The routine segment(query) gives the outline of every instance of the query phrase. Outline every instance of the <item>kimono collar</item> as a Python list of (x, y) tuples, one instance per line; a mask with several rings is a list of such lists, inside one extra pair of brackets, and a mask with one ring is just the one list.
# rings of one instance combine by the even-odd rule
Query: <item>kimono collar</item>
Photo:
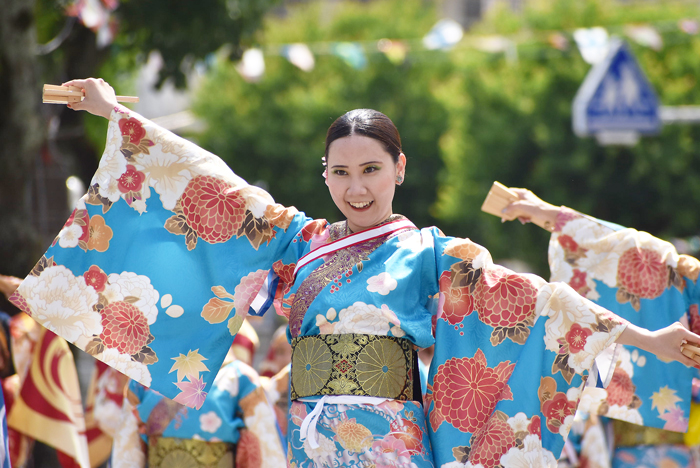
[[(301, 268), (316, 259), (359, 243), (378, 238), (397, 231), (409, 229), (417, 229), (411, 221), (402, 216), (393, 217), (381, 224), (369, 229), (347, 235), (330, 243), (322, 245), (311, 251), (302, 257), (297, 263), (294, 272), (294, 278)], [(350, 232), (346, 224), (346, 232)]]

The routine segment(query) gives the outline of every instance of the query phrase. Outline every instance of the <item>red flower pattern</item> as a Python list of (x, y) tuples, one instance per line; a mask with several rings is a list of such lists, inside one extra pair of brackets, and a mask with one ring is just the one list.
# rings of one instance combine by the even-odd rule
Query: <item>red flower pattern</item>
[(535, 308), (537, 296), (537, 290), (528, 279), (523, 276), (501, 267), (496, 266), (485, 270), (481, 276), (475, 292), (476, 306), (481, 321), (493, 327), (512, 327), (524, 321), (535, 313)]
[(103, 327), (100, 337), (106, 347), (111, 348), (115, 348), (121, 353), (127, 354), (131, 355), (138, 352), (147, 344), (150, 333), (146, 317), (140, 310), (131, 304), (122, 301), (118, 301), (110, 304), (101, 311), (102, 317), (101, 323)]
[[(83, 241), (87, 242), (89, 239), (89, 223), (90, 219), (87, 210), (80, 210), (82, 214), (78, 219), (82, 219), (83, 223), (81, 226), (82, 234), (78, 241)], [(76, 219), (78, 210), (76, 207), (73, 211), (64, 225), (64, 228), (72, 225)]]
[(527, 428), (529, 433), (533, 435), (537, 435), (540, 439), (541, 437), (541, 420), (540, 416), (536, 415), (531, 419), (531, 421)]
[(574, 290), (580, 294), (585, 296), (589, 289), (586, 282), (587, 273), (578, 269), (574, 269), (572, 278), (569, 282), (569, 284)]
[(100, 292), (104, 291), (105, 285), (108, 279), (107, 275), (96, 265), (92, 265), (83, 275), (85, 281), (87, 285), (92, 286), (96, 292)]
[(180, 200), (184, 215), (189, 226), (205, 241), (211, 243), (225, 242), (235, 235), (242, 225), (245, 218), (245, 199), (228, 183), (210, 176), (197, 176), (189, 182)]
[(471, 450), (469, 456), (469, 461), (473, 464), (481, 464), (486, 468), (498, 467), (501, 466), (500, 459), (511, 448), (515, 446), (516, 439), (513, 431), (509, 424), (496, 417), (492, 417), (479, 431), (474, 434), (471, 443)]
[(433, 399), (437, 410), (444, 416), (445, 420), (460, 430), (473, 433), (485, 423), (499, 400), (512, 400), (512, 394), (507, 382), (515, 366), (508, 361), (501, 362), (496, 368), (488, 368), (485, 356), (481, 350), (478, 350), (473, 358), (452, 358), (439, 366), (433, 382)]
[(581, 216), (580, 214), (572, 210), (565, 207), (562, 207), (559, 212), (556, 219), (554, 232), (561, 232), (562, 228), (571, 220), (580, 218)]
[(660, 255), (656, 251), (649, 249), (640, 249), (635, 247), (625, 251), (619, 259), (617, 275), (618, 285), (623, 286), (628, 293), (644, 298), (651, 299), (661, 296), (668, 284), (669, 274), (667, 266), (662, 260)]
[(143, 127), (140, 121), (133, 117), (131, 118), (124, 118), (119, 120), (119, 126), (122, 136), (129, 136), (129, 143), (138, 144), (145, 137), (146, 131)]
[(291, 288), (291, 286), (294, 282), (294, 272), (296, 265), (295, 263), (284, 265), (281, 260), (277, 260), (272, 267), (274, 272), (279, 278), (278, 288), (276, 294), (276, 299), (281, 299), (288, 293)]
[(572, 416), (575, 412), (577, 402), (568, 400), (566, 394), (562, 392), (557, 392), (554, 397), (545, 401), (542, 406), (542, 412), (546, 419), (548, 429), (554, 433), (558, 433), (561, 425), (568, 416)]
[(76, 207), (71, 213), (69, 217), (63, 226), (64, 228), (69, 226), (72, 224), (78, 210)]
[(32, 315), (31, 310), (28, 305), (25, 298), (16, 290), (7, 298), (14, 305), (21, 311), (25, 313), (31, 317)]
[(247, 429), (243, 428), (240, 432), (240, 437), (238, 442), (236, 445), (236, 459), (235, 466), (250, 468), (259, 468), (263, 466), (262, 454), (263, 455), (260, 441), (254, 433)]
[(610, 383), (607, 388), (607, 401), (609, 405), (627, 406), (632, 402), (636, 388), (627, 372), (618, 366), (615, 370), (612, 377)]
[(141, 172), (136, 169), (134, 165), (127, 165), (127, 170), (119, 177), (118, 182), (118, 188), (122, 193), (126, 193), (132, 191), (136, 192), (141, 190), (143, 182), (145, 179), (145, 175)]
[(399, 418), (391, 422), (390, 428), (394, 437), (403, 441), (407, 449), (412, 456), (423, 452), (422, 437), (423, 439), (423, 432), (419, 426), (413, 422), (403, 418)]
[(451, 273), (448, 271), (444, 271), (441, 276), (439, 282), (440, 295), (438, 316), (442, 318), (452, 325), (460, 323), (464, 318), (472, 313), (474, 309), (474, 301), (473, 297), (469, 292), (469, 287), (453, 288), (451, 285)]
[(691, 304), (688, 311), (689, 317), (690, 330), (694, 333), (700, 333), (700, 316), (698, 304)]
[(562, 247), (566, 250), (570, 251), (575, 252), (579, 249), (579, 246), (575, 240), (571, 236), (567, 235), (561, 235), (558, 237), (558, 241)]
[(306, 243), (315, 235), (322, 233), (326, 226), (326, 221), (322, 219), (317, 219), (306, 224), (301, 232), (302, 237)]
[(296, 265), (295, 263), (284, 265), (280, 259), (273, 264), (273, 270), (280, 278), (280, 280), (286, 283), (294, 283), (294, 276), (293, 276)]
[(578, 323), (574, 323), (569, 331), (566, 333), (565, 338), (568, 345), (570, 353), (577, 353), (583, 349), (586, 343), (587, 338), (592, 335), (592, 331), (588, 328), (581, 327)]

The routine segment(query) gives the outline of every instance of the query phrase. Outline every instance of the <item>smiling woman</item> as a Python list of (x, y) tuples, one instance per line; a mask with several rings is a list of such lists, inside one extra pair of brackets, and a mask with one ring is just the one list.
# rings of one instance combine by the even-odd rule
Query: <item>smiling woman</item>
[(406, 158), (402, 151), (399, 133), (389, 118), (382, 113), (371, 109), (358, 109), (347, 113), (340, 117), (332, 124), (327, 133), (324, 163), (327, 167), (326, 183), (335, 204), (346, 217), (349, 229), (355, 233), (377, 225), (393, 215), (392, 204), (396, 186), (403, 182), (405, 172)]
[(369, 137), (355, 134), (335, 141), (330, 145), (328, 161), (328, 175), (326, 181), (332, 198), (346, 218), (351, 231), (358, 232), (377, 225), (391, 216), (396, 179), (402, 176), (405, 166), (405, 156), (400, 153), (399, 162), (395, 164), (389, 154), (384, 150), (379, 142)]
[[(395, 189), (403, 180), (406, 162), (398, 132), (387, 115), (368, 109), (353, 110), (337, 119), (328, 131), (325, 156), (327, 184), (332, 198), (346, 219), (335, 223), (311, 219), (295, 209), (277, 204), (267, 192), (246, 183), (216, 157), (116, 104), (113, 90), (104, 81), (89, 79), (67, 83), (85, 89), (86, 100), (72, 107), (109, 118), (108, 143), (99, 170), (80, 206), (80, 220), (99, 212), (114, 233), (106, 251), (54, 245), (18, 290), (15, 303), (31, 305), (29, 313), (41, 318), (52, 305), (32, 299), (50, 286), (58, 268), (90, 299), (88, 310), (101, 314), (103, 327), (113, 309), (102, 306), (119, 298), (139, 310), (143, 305), (108, 282), (100, 293), (82, 279), (94, 264), (110, 278), (116, 273), (150, 280), (155, 295), (168, 295), (186, 312), (175, 318), (163, 313), (151, 316), (147, 346), (130, 355), (121, 352), (123, 344), (101, 340), (100, 329), (78, 332), (74, 343), (113, 366), (111, 355), (140, 364), (140, 373), (132, 375), (168, 397), (181, 400), (177, 390), (196, 382), (203, 397), (246, 313), (261, 314), (272, 305), (289, 320), (288, 336), (293, 348), (287, 460), (295, 468), (337, 467), (554, 466), (571, 425), (585, 377), (605, 348), (619, 340), (692, 366), (678, 348), (683, 340), (700, 343), (700, 337), (674, 325), (653, 333), (633, 326), (577, 294), (572, 288), (494, 265), (487, 250), (469, 240), (444, 236), (436, 227), (420, 229), (391, 209)], [(416, 349), (434, 345), (435, 351), (425, 395), (421, 395)], [(162, 184), (151, 176), (148, 160), (177, 160), (171, 175), (180, 177), (177, 184)], [(172, 359), (197, 356), (187, 372), (172, 373)], [(140, 188), (123, 193), (116, 182), (126, 173)], [(269, 458), (262, 466), (275, 466)]]

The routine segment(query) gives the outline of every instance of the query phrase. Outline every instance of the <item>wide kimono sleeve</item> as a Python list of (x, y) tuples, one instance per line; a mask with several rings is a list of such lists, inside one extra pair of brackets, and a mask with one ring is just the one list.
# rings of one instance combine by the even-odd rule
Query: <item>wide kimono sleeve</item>
[(137, 381), (184, 405), (199, 409), (235, 335), (249, 310), (265, 310), (272, 302), (276, 281), (274, 265), (285, 257), (290, 264), (302, 252), (301, 229), (311, 221), (294, 209), (276, 204), (269, 194), (237, 177), (221, 159), (119, 106), (112, 112), (104, 155), (88, 189), (53, 243), (12, 297), (14, 303), (38, 322), (90, 354)]
[[(673, 245), (646, 233), (601, 221), (566, 208), (561, 209), (549, 246), (549, 258), (552, 280), (565, 282), (582, 295), (610, 310), (634, 324), (652, 330), (663, 328), (681, 319), (688, 313), (690, 324), (699, 329), (698, 308), (700, 297), (697, 281), (700, 264), (696, 258), (678, 254)], [(605, 389), (596, 388), (586, 389), (587, 410), (605, 416), (647, 426), (682, 432), (687, 432), (691, 398), (691, 381), (698, 371), (676, 362), (663, 362), (650, 353), (631, 346), (621, 346), (611, 384)]]
[(434, 230), (434, 251), (439, 293), (435, 325), (435, 354), (431, 364), (426, 401), (429, 422), (428, 429), (437, 467), (446, 466), (555, 466), (572, 423), (584, 383), (597, 359), (605, 361), (604, 357), (626, 326), (626, 322), (578, 294), (565, 283), (549, 283), (534, 275), (516, 273), (494, 264), (487, 250), (468, 240), (445, 237)]

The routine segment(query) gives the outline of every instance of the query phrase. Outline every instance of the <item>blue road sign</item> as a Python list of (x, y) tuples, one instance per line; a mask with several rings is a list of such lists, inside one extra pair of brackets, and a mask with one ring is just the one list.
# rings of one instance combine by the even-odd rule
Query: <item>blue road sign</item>
[(579, 137), (587, 136), (602, 132), (634, 132), (644, 134), (652, 134), (660, 132), (659, 104), (657, 96), (624, 40), (613, 38), (606, 58), (592, 67), (578, 91), (573, 104), (573, 130)]

